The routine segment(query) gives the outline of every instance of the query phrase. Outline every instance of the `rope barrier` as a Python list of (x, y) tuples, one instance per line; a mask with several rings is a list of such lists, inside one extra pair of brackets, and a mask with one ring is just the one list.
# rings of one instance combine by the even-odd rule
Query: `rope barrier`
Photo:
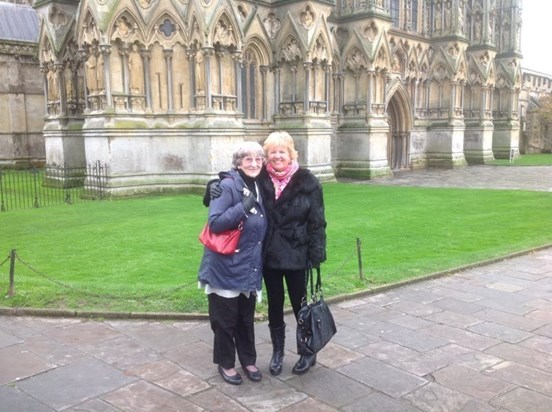
[(7, 256), (5, 260), (0, 263), (0, 267), (2, 266), (10, 259), (11, 255), (11, 254)]
[[(157, 297), (167, 296), (181, 290), (198, 283), (196, 281), (191, 282), (150, 294), (137, 296), (125, 295), (118, 295), (107, 293), (93, 293), (87, 290), (64, 283), (40, 271), (24, 260), (20, 256), (16, 254), (15, 255), (16, 260), (29, 269), (30, 271), (44, 279), (58, 286), (78, 292), (85, 296), (108, 299), (149, 299)], [(356, 247), (345, 259), (340, 266), (325, 276), (332, 277), (342, 270), (345, 265), (348, 264), (357, 252)], [(0, 267), (10, 260), (11, 255), (8, 256), (0, 265)]]
[(83, 289), (68, 285), (49, 276), (37, 270), (33, 266), (26, 262), (17, 255), (16, 259), (34, 273), (51, 282), (59, 286), (76, 291), (90, 297), (114, 299), (147, 299), (152, 298), (158, 296), (163, 296), (168, 295), (175, 292), (179, 290), (190, 286), (196, 282), (191, 282), (187, 284), (180, 285), (176, 287), (169, 289), (164, 290), (154, 294), (137, 296), (131, 296), (108, 294), (110, 293), (100, 294), (92, 293)]

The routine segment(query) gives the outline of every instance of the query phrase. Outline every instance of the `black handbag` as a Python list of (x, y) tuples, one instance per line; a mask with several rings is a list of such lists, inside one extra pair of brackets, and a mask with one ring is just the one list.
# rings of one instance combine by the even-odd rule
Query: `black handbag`
[(333, 316), (323, 297), (320, 270), (320, 268), (316, 268), (317, 274), (316, 286), (313, 283), (313, 269), (307, 268), (305, 293), (307, 294), (307, 288), (310, 279), (311, 300), (309, 303), (306, 294), (302, 302), (302, 306), (298, 313), (296, 337), (299, 354), (315, 354), (321, 350), (331, 339), (336, 334), (337, 330)]

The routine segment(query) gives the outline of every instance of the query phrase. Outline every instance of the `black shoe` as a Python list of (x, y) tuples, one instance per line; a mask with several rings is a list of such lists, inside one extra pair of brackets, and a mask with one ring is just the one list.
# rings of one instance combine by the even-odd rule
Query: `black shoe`
[(225, 381), (230, 384), (235, 385), (240, 385), (242, 382), (241, 374), (237, 373), (236, 374), (231, 376), (226, 374), (223, 369), (219, 364), (218, 366), (218, 371), (224, 380)]
[(245, 374), (251, 381), (256, 382), (260, 382), (262, 378), (262, 374), (258, 367), (256, 371), (252, 371), (248, 370), (245, 366), (242, 365), (242, 368)]
[(301, 355), (299, 359), (295, 365), (292, 371), (292, 373), (297, 375), (301, 375), (307, 372), (310, 368), (310, 367), (315, 365), (316, 363), (316, 354), (313, 354), (309, 355)]

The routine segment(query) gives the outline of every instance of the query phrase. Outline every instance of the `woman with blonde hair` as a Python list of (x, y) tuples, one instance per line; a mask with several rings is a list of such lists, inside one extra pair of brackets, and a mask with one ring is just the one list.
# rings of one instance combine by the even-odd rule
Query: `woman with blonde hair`
[[(263, 146), (266, 158), (266, 165), (259, 177), (259, 185), (264, 198), (269, 222), (268, 230), (264, 245), (264, 271), (263, 276), (267, 294), (269, 326), (273, 349), (270, 365), (271, 374), (280, 375), (283, 363), (285, 340), (284, 305), (285, 298), (284, 287), (285, 282), (289, 299), (296, 319), (305, 293), (306, 270), (309, 266), (318, 267), (326, 260), (326, 225), (322, 186), (316, 177), (307, 169), (299, 166), (297, 159), (298, 155), (292, 137), (286, 131), (277, 131), (270, 134), (264, 142)], [(297, 352), (300, 356), (292, 371), (295, 375), (306, 373), (316, 362), (316, 355), (298, 342)]]

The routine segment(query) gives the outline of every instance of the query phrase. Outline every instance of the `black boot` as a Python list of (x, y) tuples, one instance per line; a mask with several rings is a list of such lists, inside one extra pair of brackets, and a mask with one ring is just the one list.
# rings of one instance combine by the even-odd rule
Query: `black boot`
[(271, 374), (276, 376), (280, 374), (282, 370), (284, 354), (285, 338), (285, 329), (286, 325), (284, 324), (283, 326), (275, 328), (269, 326), (270, 332), (273, 348), (273, 352), (269, 368)]
[(292, 373), (297, 375), (301, 375), (307, 372), (310, 368), (316, 364), (316, 354), (312, 352), (305, 348), (301, 348), (300, 355), (299, 359), (293, 368)]

